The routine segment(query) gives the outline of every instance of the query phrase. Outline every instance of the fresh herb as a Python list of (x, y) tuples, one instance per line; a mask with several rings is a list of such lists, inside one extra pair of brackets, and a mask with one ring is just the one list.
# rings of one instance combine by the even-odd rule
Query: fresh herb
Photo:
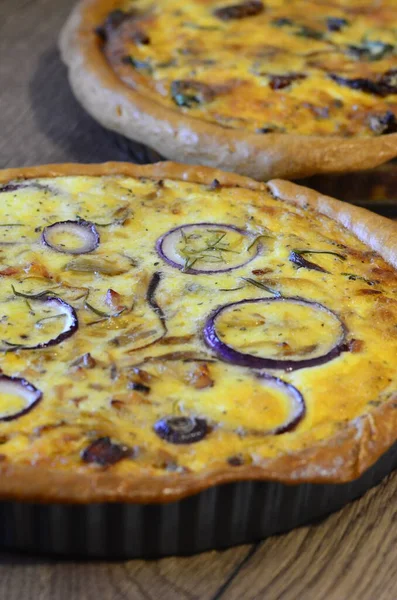
[(108, 275), (117, 275), (125, 273), (129, 270), (129, 265), (127, 267), (105, 259), (95, 258), (89, 258), (79, 257), (72, 260), (62, 268), (66, 271), (70, 271), (94, 273), (98, 273)]
[(295, 24), (294, 23), (290, 18), (284, 17), (278, 17), (280, 18), (273, 19), (271, 22), (272, 25), (278, 27), (292, 26)]
[(176, 105), (190, 108), (198, 104), (203, 104), (212, 101), (215, 96), (214, 92), (211, 87), (204, 83), (192, 80), (174, 80), (171, 85), (171, 96)]
[(183, 22), (180, 24), (184, 27), (196, 30), (211, 31), (220, 31), (220, 27), (218, 26), (210, 26), (202, 25), (197, 23), (189, 22)]
[(294, 249), (291, 251), (301, 255), (306, 254), (323, 254), (336, 256), (338, 258), (344, 261), (347, 258), (343, 255), (332, 251), (320, 251), (307, 249), (303, 250), (298, 249)]
[(323, 40), (324, 36), (323, 32), (317, 30), (312, 28), (305, 25), (301, 25), (295, 33), (296, 36), (317, 40)]
[(25, 299), (25, 302), (29, 310), (30, 314), (35, 315), (35, 313), (31, 305), (28, 301), (28, 300)]
[(125, 64), (129, 65), (138, 70), (142, 70), (147, 72), (148, 74), (152, 74), (153, 70), (152, 66), (149, 62), (136, 59), (133, 57), (129, 55), (130, 56), (124, 56), (122, 59), (122, 63)]
[(204, 239), (200, 237), (200, 241), (204, 245), (194, 244), (198, 234), (192, 233), (187, 235), (182, 228), (181, 234), (184, 244), (180, 252), (185, 261), (184, 267), (184, 271), (189, 270), (196, 262), (201, 261), (208, 263), (221, 263), (225, 262), (224, 253), (239, 253), (231, 249), (229, 244), (225, 239), (227, 232), (220, 229), (207, 230), (209, 236)]
[(219, 291), (236, 291), (244, 288), (245, 286), (246, 285), (242, 285), (237, 287), (231, 288), (220, 288)]
[(286, 128), (275, 124), (268, 123), (257, 129), (256, 128), (256, 133), (262, 134), (275, 133), (284, 133), (286, 132)]
[(366, 283), (371, 286), (375, 285), (376, 282), (369, 280), (362, 276), (357, 275), (352, 273), (341, 273), (341, 275), (346, 277), (350, 280), (355, 281), (362, 281)]
[(0, 227), (8, 228), (9, 227), (19, 227), (24, 226), (23, 224), (19, 223), (11, 223), (9, 224), (0, 224)]
[(242, 279), (251, 285), (268, 292), (272, 294), (276, 297), (281, 297), (282, 295), (279, 291), (275, 290), (263, 283), (259, 281), (252, 278), (248, 278), (242, 277)]
[(270, 234), (261, 234), (255, 237), (255, 238), (247, 248), (247, 251), (249, 251), (260, 239), (265, 238), (270, 238), (274, 237)]
[(394, 52), (395, 47), (391, 44), (378, 41), (363, 40), (361, 44), (357, 45), (349, 45), (347, 48), (348, 52), (353, 59), (360, 60), (375, 61), (380, 60), (384, 58), (390, 54)]

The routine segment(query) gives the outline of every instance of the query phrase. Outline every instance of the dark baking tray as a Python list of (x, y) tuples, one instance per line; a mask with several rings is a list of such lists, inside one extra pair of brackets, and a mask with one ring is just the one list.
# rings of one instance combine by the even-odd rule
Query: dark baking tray
[(357, 480), (343, 484), (310, 484), (286, 485), (274, 482), (261, 482), (249, 481), (215, 486), (195, 495), (176, 502), (165, 504), (92, 504), (88, 505), (40, 504), (7, 501), (0, 503), (0, 538), (4, 548), (37, 553), (79, 557), (116, 559), (141, 557), (152, 558), (169, 555), (185, 555), (257, 541), (274, 534), (285, 532), (298, 526), (316, 521), (364, 494), (367, 490), (376, 485), (397, 466), (397, 443)]

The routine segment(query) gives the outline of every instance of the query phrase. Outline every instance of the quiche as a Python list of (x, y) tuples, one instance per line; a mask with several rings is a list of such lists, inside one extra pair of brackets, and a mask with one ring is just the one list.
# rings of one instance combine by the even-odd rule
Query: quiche
[(149, 146), (165, 157), (187, 163), (214, 166), (264, 180), (273, 177), (297, 178), (317, 173), (345, 172), (373, 168), (397, 155), (397, 6), (394, 0), (358, 0), (329, 2), (314, 0), (189, 0), (163, 0), (157, 4), (144, 0), (80, 0), (61, 34), (61, 49), (73, 90), (84, 107), (103, 125)]
[(243, 480), (279, 481), (284, 483), (327, 482), (340, 483), (357, 478), (397, 441), (397, 224), (360, 208), (351, 206), (279, 179), (265, 183), (207, 168), (166, 163), (150, 166), (110, 163), (102, 165), (59, 165), (0, 171), (0, 369), (0, 497), (13, 499), (79, 502), (123, 501), (132, 502), (161, 502), (179, 499), (219, 483)]

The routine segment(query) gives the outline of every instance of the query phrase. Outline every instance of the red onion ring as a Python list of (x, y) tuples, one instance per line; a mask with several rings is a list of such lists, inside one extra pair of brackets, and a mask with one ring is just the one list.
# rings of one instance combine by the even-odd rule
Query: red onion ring
[(0, 412), (0, 421), (10, 421), (26, 414), (42, 399), (42, 392), (36, 388), (29, 382), (23, 378), (11, 377), (4, 375), (0, 375), (0, 394), (8, 394), (21, 397), (25, 400), (25, 407), (17, 412), (13, 413)]
[(68, 338), (76, 332), (78, 328), (78, 320), (76, 312), (74, 308), (63, 300), (57, 297), (48, 296), (36, 299), (33, 301), (53, 305), (57, 308), (63, 309), (63, 312), (68, 318), (63, 331), (57, 336), (51, 339), (46, 342), (42, 342), (33, 346), (21, 344), (16, 344), (8, 343), (6, 339), (2, 342), (6, 344), (6, 348), (0, 348), (0, 350), (6, 351), (17, 350), (26, 350), (41, 349), (56, 345)]
[[(221, 360), (238, 365), (256, 369), (280, 369), (290, 371), (308, 367), (312, 367), (320, 365), (331, 360), (339, 355), (345, 348), (346, 328), (344, 324), (335, 313), (320, 303), (314, 302), (299, 298), (292, 298), (284, 297), (282, 298), (265, 298), (242, 300), (238, 302), (226, 304), (216, 309), (208, 318), (203, 330), (203, 337), (206, 345), (212, 349)], [(314, 358), (294, 360), (292, 359), (277, 359), (260, 357), (250, 354), (241, 352), (233, 348), (220, 340), (216, 331), (216, 321), (220, 314), (231, 307), (245, 304), (262, 303), (272, 304), (276, 302), (291, 302), (308, 305), (319, 310), (325, 311), (337, 319), (340, 325), (342, 334), (334, 346), (325, 354)]]
[(296, 427), (306, 414), (306, 407), (303, 395), (301, 393), (295, 386), (277, 377), (275, 377), (265, 373), (261, 373), (256, 376), (260, 379), (263, 379), (265, 383), (271, 387), (282, 388), (291, 399), (292, 410), (287, 420), (283, 423), (272, 430), (263, 432), (258, 430), (249, 430), (248, 433), (252, 435), (277, 435), (289, 432), (296, 428)]
[(258, 254), (261, 248), (261, 244), (257, 243), (255, 251), (249, 259), (231, 267), (219, 268), (213, 270), (194, 268), (185, 268), (184, 262), (178, 262), (178, 254), (173, 250), (174, 245), (173, 242), (180, 239), (179, 234), (188, 230), (203, 227), (216, 230), (220, 228), (236, 232), (243, 236), (253, 239), (255, 239), (255, 235), (232, 225), (220, 223), (194, 223), (175, 227), (164, 234), (156, 241), (156, 250), (160, 257), (164, 261), (174, 268), (181, 270), (188, 274), (215, 274), (221, 272), (228, 272), (243, 266), (252, 261)]
[[(70, 221), (60, 221), (44, 228), (42, 232), (42, 240), (45, 245), (58, 252), (67, 254), (78, 255), (93, 252), (98, 246), (100, 242), (100, 236), (94, 224), (84, 220)], [(53, 236), (58, 233), (69, 233), (81, 239), (81, 244), (79, 247), (72, 249), (64, 247), (62, 244), (58, 244), (51, 240)]]

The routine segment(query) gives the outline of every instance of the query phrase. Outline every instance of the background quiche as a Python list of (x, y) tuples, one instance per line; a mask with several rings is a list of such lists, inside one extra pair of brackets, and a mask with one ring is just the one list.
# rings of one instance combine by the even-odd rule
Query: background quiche
[(74, 10), (61, 36), (61, 48), (75, 94), (86, 109), (105, 126), (146, 144), (168, 158), (220, 167), (263, 179), (276, 176), (297, 177), (318, 173), (349, 171), (371, 168), (397, 155), (397, 8), (395, 0), (361, 0), (329, 2), (300, 0), (248, 0), (238, 3), (209, 0), (189, 0), (183, 3), (167, 0), (154, 4), (145, 0), (82, 0)]

